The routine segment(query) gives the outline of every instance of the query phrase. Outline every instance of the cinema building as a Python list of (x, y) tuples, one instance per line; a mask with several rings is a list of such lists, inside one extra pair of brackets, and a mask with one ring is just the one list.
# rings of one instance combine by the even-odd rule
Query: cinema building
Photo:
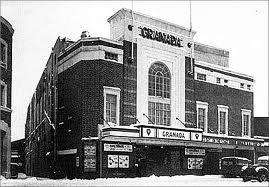
[[(85, 32), (81, 35), (81, 39), (63, 48), (57, 56), (57, 98), (56, 132), (57, 146), (57, 161), (69, 178), (125, 177), (148, 176), (152, 174), (159, 175), (202, 174), (219, 174), (219, 158), (226, 156), (236, 156), (245, 157), (253, 160), (255, 156), (254, 150), (262, 144), (264, 140), (253, 138), (253, 77), (229, 70), (229, 52), (225, 50), (192, 41), (195, 32), (183, 27), (155, 18), (135, 12), (133, 21), (131, 11), (126, 9), (121, 9), (108, 19), (110, 26), (110, 39), (89, 36)], [(34, 118), (30, 112), (29, 119)]]

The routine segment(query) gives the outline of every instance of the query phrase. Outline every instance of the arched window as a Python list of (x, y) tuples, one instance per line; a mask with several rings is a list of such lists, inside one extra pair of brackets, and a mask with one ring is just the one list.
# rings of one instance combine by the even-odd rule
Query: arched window
[(154, 122), (152, 123), (159, 125), (170, 125), (171, 112), (170, 105), (170, 99), (171, 93), (170, 89), (171, 81), (171, 76), (169, 70), (163, 63), (157, 62), (153, 64), (152, 64), (149, 70), (148, 77), (148, 91), (149, 95), (148, 104), (148, 110), (149, 118), (151, 119), (150, 123)]

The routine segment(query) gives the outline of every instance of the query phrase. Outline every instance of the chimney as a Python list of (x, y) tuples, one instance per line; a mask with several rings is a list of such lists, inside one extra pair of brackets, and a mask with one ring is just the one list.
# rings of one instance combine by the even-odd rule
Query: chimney
[(90, 36), (88, 31), (82, 31), (81, 36), (81, 40), (83, 38), (90, 37)]

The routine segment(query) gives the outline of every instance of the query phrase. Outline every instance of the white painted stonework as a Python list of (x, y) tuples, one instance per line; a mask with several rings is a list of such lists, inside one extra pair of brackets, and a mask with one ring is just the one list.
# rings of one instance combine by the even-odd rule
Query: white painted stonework
[[(202, 81), (197, 79), (197, 73), (205, 74), (206, 76), (206, 82), (219, 85), (226, 86), (233, 88), (250, 92), (253, 92), (254, 90), (254, 82), (244, 79), (233, 76), (228, 75), (221, 73), (213, 71), (206, 70), (202, 68), (198, 67), (195, 67), (195, 80)], [(235, 74), (234, 75), (242, 76), (248, 78), (255, 79), (251, 76), (247, 75), (229, 70), (229, 69), (219, 66), (210, 64), (206, 62), (198, 61), (196, 61), (195, 64), (201, 65), (215, 69), (223, 72)], [(217, 77), (221, 79), (221, 82), (219, 83), (216, 82)], [(242, 83), (244, 84), (244, 88), (241, 88), (240, 85)], [(228, 79), (228, 83), (224, 83), (225, 78), (227, 81)], [(250, 88), (247, 87), (247, 85), (250, 85)]]
[[(71, 67), (77, 63), (83, 60), (98, 60), (100, 59), (117, 63), (123, 64), (123, 51), (120, 49), (105, 46), (101, 45), (96, 45), (98, 46), (83, 46), (75, 50), (58, 62), (58, 74), (59, 74)], [(82, 40), (87, 41), (92, 41), (101, 40), (105, 41), (119, 45), (123, 45), (122, 44), (117, 42), (102, 38), (98, 37), (99, 38), (85, 38)], [(107, 59), (105, 59), (105, 52), (109, 52), (114, 53), (118, 55), (118, 61)], [(70, 46), (65, 50), (68, 50), (73, 46), (80, 42), (82, 39), (77, 42), (71, 46)]]
[[(148, 72), (151, 65), (156, 62), (162, 62), (167, 66), (171, 74), (171, 127), (178, 128), (182, 128), (182, 124), (175, 118), (179, 118), (181, 121), (185, 121), (185, 56), (189, 56), (192, 49), (187, 46), (188, 43), (193, 43), (192, 38), (196, 32), (189, 32), (189, 30), (183, 27), (158, 19), (138, 13), (134, 12), (134, 21), (132, 21), (131, 10), (122, 9), (107, 20), (110, 24), (111, 38), (113, 40), (123, 40), (132, 41), (132, 31), (128, 30), (128, 25), (130, 25), (134, 22), (133, 33), (134, 43), (137, 43), (137, 117), (142, 124), (148, 124), (148, 119), (142, 114), (145, 113), (148, 117)], [(140, 35), (142, 27), (146, 27), (156, 31), (175, 36), (182, 39), (182, 47), (174, 46), (150, 39), (144, 38)]]

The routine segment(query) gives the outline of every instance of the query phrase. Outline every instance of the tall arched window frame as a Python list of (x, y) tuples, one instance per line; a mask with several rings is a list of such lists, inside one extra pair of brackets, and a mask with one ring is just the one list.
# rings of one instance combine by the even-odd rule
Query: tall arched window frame
[(160, 62), (155, 62), (157, 63), (152, 64), (149, 70), (148, 75), (148, 112), (150, 120), (149, 123), (153, 123), (157, 125), (170, 125), (171, 117), (171, 103), (170, 99), (171, 95), (171, 75), (169, 70), (166, 65)]

